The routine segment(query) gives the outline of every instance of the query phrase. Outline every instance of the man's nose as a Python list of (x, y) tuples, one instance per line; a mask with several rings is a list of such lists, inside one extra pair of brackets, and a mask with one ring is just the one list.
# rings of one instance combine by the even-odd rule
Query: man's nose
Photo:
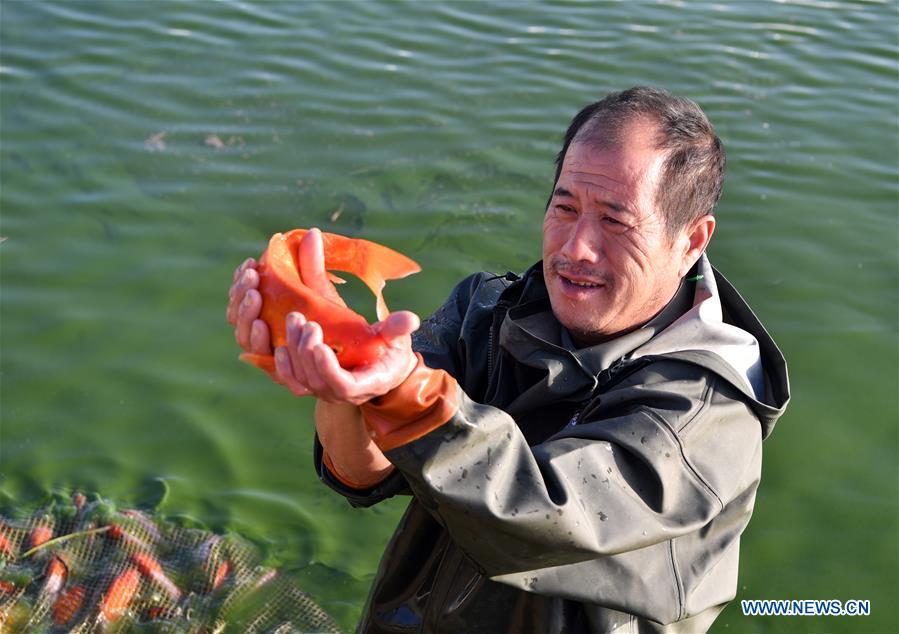
[(581, 217), (572, 228), (562, 249), (563, 256), (572, 261), (595, 262), (599, 260), (601, 247), (599, 232), (589, 223), (587, 218)]

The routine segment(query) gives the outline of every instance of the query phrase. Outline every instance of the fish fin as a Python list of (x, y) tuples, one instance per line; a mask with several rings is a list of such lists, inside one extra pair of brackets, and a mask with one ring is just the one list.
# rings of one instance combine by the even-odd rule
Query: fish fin
[(400, 279), (421, 270), (420, 266), (409, 258), (385, 246), (363, 239), (350, 238), (336, 234), (322, 233), (324, 248), (326, 269), (350, 273), (358, 277), (369, 288), (376, 298), (377, 315), (379, 320), (385, 319), (389, 313), (382, 291), (387, 280)]
[(378, 321), (382, 321), (386, 319), (390, 312), (383, 297), (383, 295), (379, 290), (376, 294), (376, 313)]
[(276, 373), (275, 360), (272, 355), (264, 355), (249, 353), (241, 353), (239, 359), (260, 369), (267, 373), (271, 378), (277, 382)]

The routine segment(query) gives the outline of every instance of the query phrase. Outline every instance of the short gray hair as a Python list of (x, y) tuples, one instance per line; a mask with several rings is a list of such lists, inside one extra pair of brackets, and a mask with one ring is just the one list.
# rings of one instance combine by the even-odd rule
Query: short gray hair
[(654, 201), (666, 219), (667, 234), (672, 238), (696, 219), (706, 214), (714, 214), (722, 193), (726, 164), (726, 157), (723, 145), (706, 115), (695, 102), (656, 88), (637, 86), (624, 91), (611, 93), (601, 100), (584, 107), (573, 119), (566, 132), (562, 149), (556, 157), (555, 189), (568, 148), (574, 142), (594, 143), (604, 148), (617, 146), (630, 123), (644, 118), (655, 122), (658, 131), (657, 148), (666, 152)]

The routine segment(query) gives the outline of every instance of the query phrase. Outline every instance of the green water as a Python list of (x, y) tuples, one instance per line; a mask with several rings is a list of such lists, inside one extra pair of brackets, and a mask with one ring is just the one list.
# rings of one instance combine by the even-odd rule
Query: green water
[[(223, 312), (233, 268), (245, 257), (258, 254), (273, 231), (313, 225), (386, 243), (421, 262), (423, 273), (388, 288), (390, 306), (426, 314), (439, 305), (456, 280), (474, 270), (521, 270), (539, 257), (541, 216), (562, 131), (577, 109), (609, 91), (640, 83), (659, 85), (698, 100), (715, 123), (729, 151), (729, 176), (710, 256), (737, 285), (778, 340), (790, 362), (794, 401), (768, 444), (756, 513), (743, 541), (739, 598), (871, 599), (871, 617), (744, 618), (733, 603), (714, 626), (718, 632), (897, 632), (897, 94), (897, 7), (895, 3), (802, 2), (499, 4), (160, 2), (38, 2), (3, 0), (0, 4), (0, 197), (0, 370), (0, 507), (26, 509), (54, 490), (95, 490), (123, 505), (162, 502), (158, 512), (169, 519), (244, 534), (290, 574), (349, 630), (355, 624), (382, 549), (405, 505), (398, 499), (369, 510), (354, 510), (317, 482), (311, 464), (311, 407), (241, 363)], [(354, 286), (350, 302), (373, 313), (370, 298)]]

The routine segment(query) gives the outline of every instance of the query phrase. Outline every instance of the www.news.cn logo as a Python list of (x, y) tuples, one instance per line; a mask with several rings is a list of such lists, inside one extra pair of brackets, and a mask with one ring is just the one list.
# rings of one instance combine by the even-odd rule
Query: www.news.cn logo
[(743, 616), (870, 616), (870, 600), (848, 600), (844, 602), (835, 599), (819, 600), (785, 600), (781, 599), (773, 600), (741, 600), (741, 607)]

